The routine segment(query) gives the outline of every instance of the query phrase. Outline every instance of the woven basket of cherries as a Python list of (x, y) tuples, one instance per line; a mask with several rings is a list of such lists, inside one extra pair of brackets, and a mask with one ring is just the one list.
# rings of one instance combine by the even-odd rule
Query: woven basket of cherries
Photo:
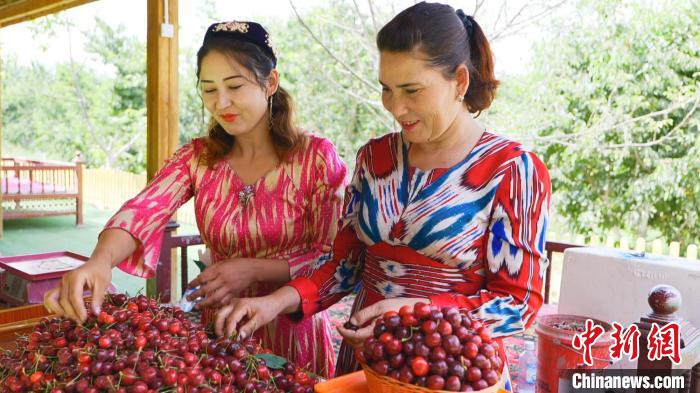
[(498, 345), (491, 339), (489, 330), (479, 321), (473, 320), (464, 312), (454, 307), (441, 308), (420, 302), (412, 306), (404, 306), (398, 312), (388, 311), (374, 322), (374, 334), (365, 341), (363, 349), (356, 354), (363, 367), (371, 393), (396, 393), (448, 391), (479, 391), (483, 393), (502, 391), (504, 383), (503, 369), (504, 363), (499, 355)]

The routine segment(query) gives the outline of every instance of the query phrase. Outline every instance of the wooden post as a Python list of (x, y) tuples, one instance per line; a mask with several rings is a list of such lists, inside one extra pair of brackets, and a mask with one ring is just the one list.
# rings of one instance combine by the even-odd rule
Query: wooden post
[(81, 152), (77, 151), (73, 161), (76, 165), (76, 184), (78, 196), (76, 199), (76, 225), (83, 225), (83, 211), (84, 189), (83, 185), (84, 177), (84, 159)]
[[(178, 145), (178, 6), (178, 0), (147, 0), (147, 7), (147, 150), (147, 179), (150, 181), (161, 167), (166, 159), (173, 155)], [(154, 297), (157, 292), (155, 280), (150, 278), (147, 283), (147, 294)], [(173, 272), (177, 272), (176, 258), (171, 258), (171, 268)], [(170, 276), (176, 277), (177, 273)]]
[[(676, 315), (682, 303), (681, 293), (674, 287), (669, 285), (658, 285), (651, 289), (648, 298), (648, 302), (653, 312), (642, 318), (636, 323), (640, 330), (639, 353), (637, 371), (639, 375), (659, 376), (664, 375), (670, 375), (674, 369), (693, 369), (686, 377), (690, 383), (685, 385), (687, 389), (691, 388), (696, 389), (700, 384), (700, 372), (697, 361), (700, 357), (700, 331), (688, 321)], [(661, 328), (672, 322), (678, 323), (680, 330), (680, 349), (681, 363), (675, 366), (667, 356), (656, 360), (649, 360), (649, 348), (648, 335), (654, 322)], [(667, 390), (659, 390), (662, 392)]]
[(173, 270), (172, 267), (173, 263), (177, 265), (177, 259), (172, 257), (173, 251), (173, 237), (179, 225), (174, 221), (170, 221), (166, 226), (163, 236), (158, 264), (156, 268), (155, 279), (155, 296), (160, 298), (161, 302), (167, 303), (171, 301), (173, 287), (171, 283), (173, 276), (177, 276), (172, 274)]
[[(177, 26), (178, 22), (178, 0), (148, 0), (147, 59), (147, 155), (147, 175), (149, 182), (161, 167), (165, 160), (174, 153), (178, 145), (178, 36)], [(165, 5), (168, 9), (168, 21), (173, 30), (171, 38), (166, 36), (169, 31), (163, 31), (165, 23)]]

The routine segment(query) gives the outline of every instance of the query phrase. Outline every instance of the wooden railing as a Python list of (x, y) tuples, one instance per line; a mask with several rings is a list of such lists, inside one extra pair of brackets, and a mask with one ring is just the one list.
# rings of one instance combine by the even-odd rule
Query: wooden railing
[(162, 242), (160, 255), (155, 277), (155, 295), (160, 297), (161, 301), (165, 302), (169, 302), (171, 298), (172, 258), (174, 250), (180, 249), (180, 261), (179, 265), (180, 275), (181, 294), (185, 289), (187, 285), (188, 271), (188, 258), (187, 247), (196, 245), (203, 244), (200, 235), (175, 235), (174, 232), (180, 226), (174, 221), (170, 221), (166, 226)]
[[(76, 214), (76, 226), (83, 223), (83, 161), (81, 155), (77, 155), (73, 163), (49, 161), (42, 161), (8, 157), (2, 158), (1, 175), (0, 173), (4, 212), (3, 219), (13, 219), (72, 214)], [(64, 201), (75, 200), (75, 206), (69, 206)]]
[(582, 247), (582, 245), (572, 244), (568, 243), (554, 242), (548, 241), (545, 245), (545, 249), (547, 258), (549, 262), (545, 275), (544, 290), (544, 303), (546, 304), (550, 303), (550, 297), (551, 275), (554, 254), (559, 253), (563, 254), (565, 250), (569, 248)]

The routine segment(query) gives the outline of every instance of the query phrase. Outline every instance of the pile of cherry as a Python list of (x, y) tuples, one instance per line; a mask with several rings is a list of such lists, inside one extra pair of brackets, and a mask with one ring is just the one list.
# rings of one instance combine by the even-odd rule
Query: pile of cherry
[(488, 330), (481, 322), (471, 319), (456, 308), (440, 308), (420, 302), (413, 307), (403, 306), (398, 313), (391, 311), (384, 314), (382, 318), (377, 319), (374, 326), (374, 335), (366, 340), (363, 351), (358, 355), (363, 362), (379, 375), (391, 377), (402, 382), (436, 390), (459, 391), (476, 391), (488, 388), (499, 382), (503, 363), (498, 355), (497, 344), (493, 343)]
[(147, 393), (159, 391), (180, 392), (312, 392), (316, 379), (294, 365), (266, 352), (253, 340), (238, 341), (225, 338), (212, 339), (202, 325), (187, 320), (182, 310), (161, 305), (142, 295), (132, 298), (122, 294), (108, 296), (99, 315), (91, 315), (81, 327), (72, 321), (60, 318), (44, 318), (29, 336), (17, 338), (16, 348), (0, 354), (0, 392), (38, 391), (47, 393), (70, 392), (86, 393), (101, 392)]

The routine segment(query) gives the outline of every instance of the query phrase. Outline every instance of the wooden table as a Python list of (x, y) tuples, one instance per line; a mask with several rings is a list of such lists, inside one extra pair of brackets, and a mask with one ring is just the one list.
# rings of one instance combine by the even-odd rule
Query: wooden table
[(3, 309), (0, 310), (0, 348), (9, 349), (13, 348), (18, 335), (29, 334), (42, 318), (49, 315), (48, 311), (44, 307), (42, 303), (37, 305), (33, 305)]

